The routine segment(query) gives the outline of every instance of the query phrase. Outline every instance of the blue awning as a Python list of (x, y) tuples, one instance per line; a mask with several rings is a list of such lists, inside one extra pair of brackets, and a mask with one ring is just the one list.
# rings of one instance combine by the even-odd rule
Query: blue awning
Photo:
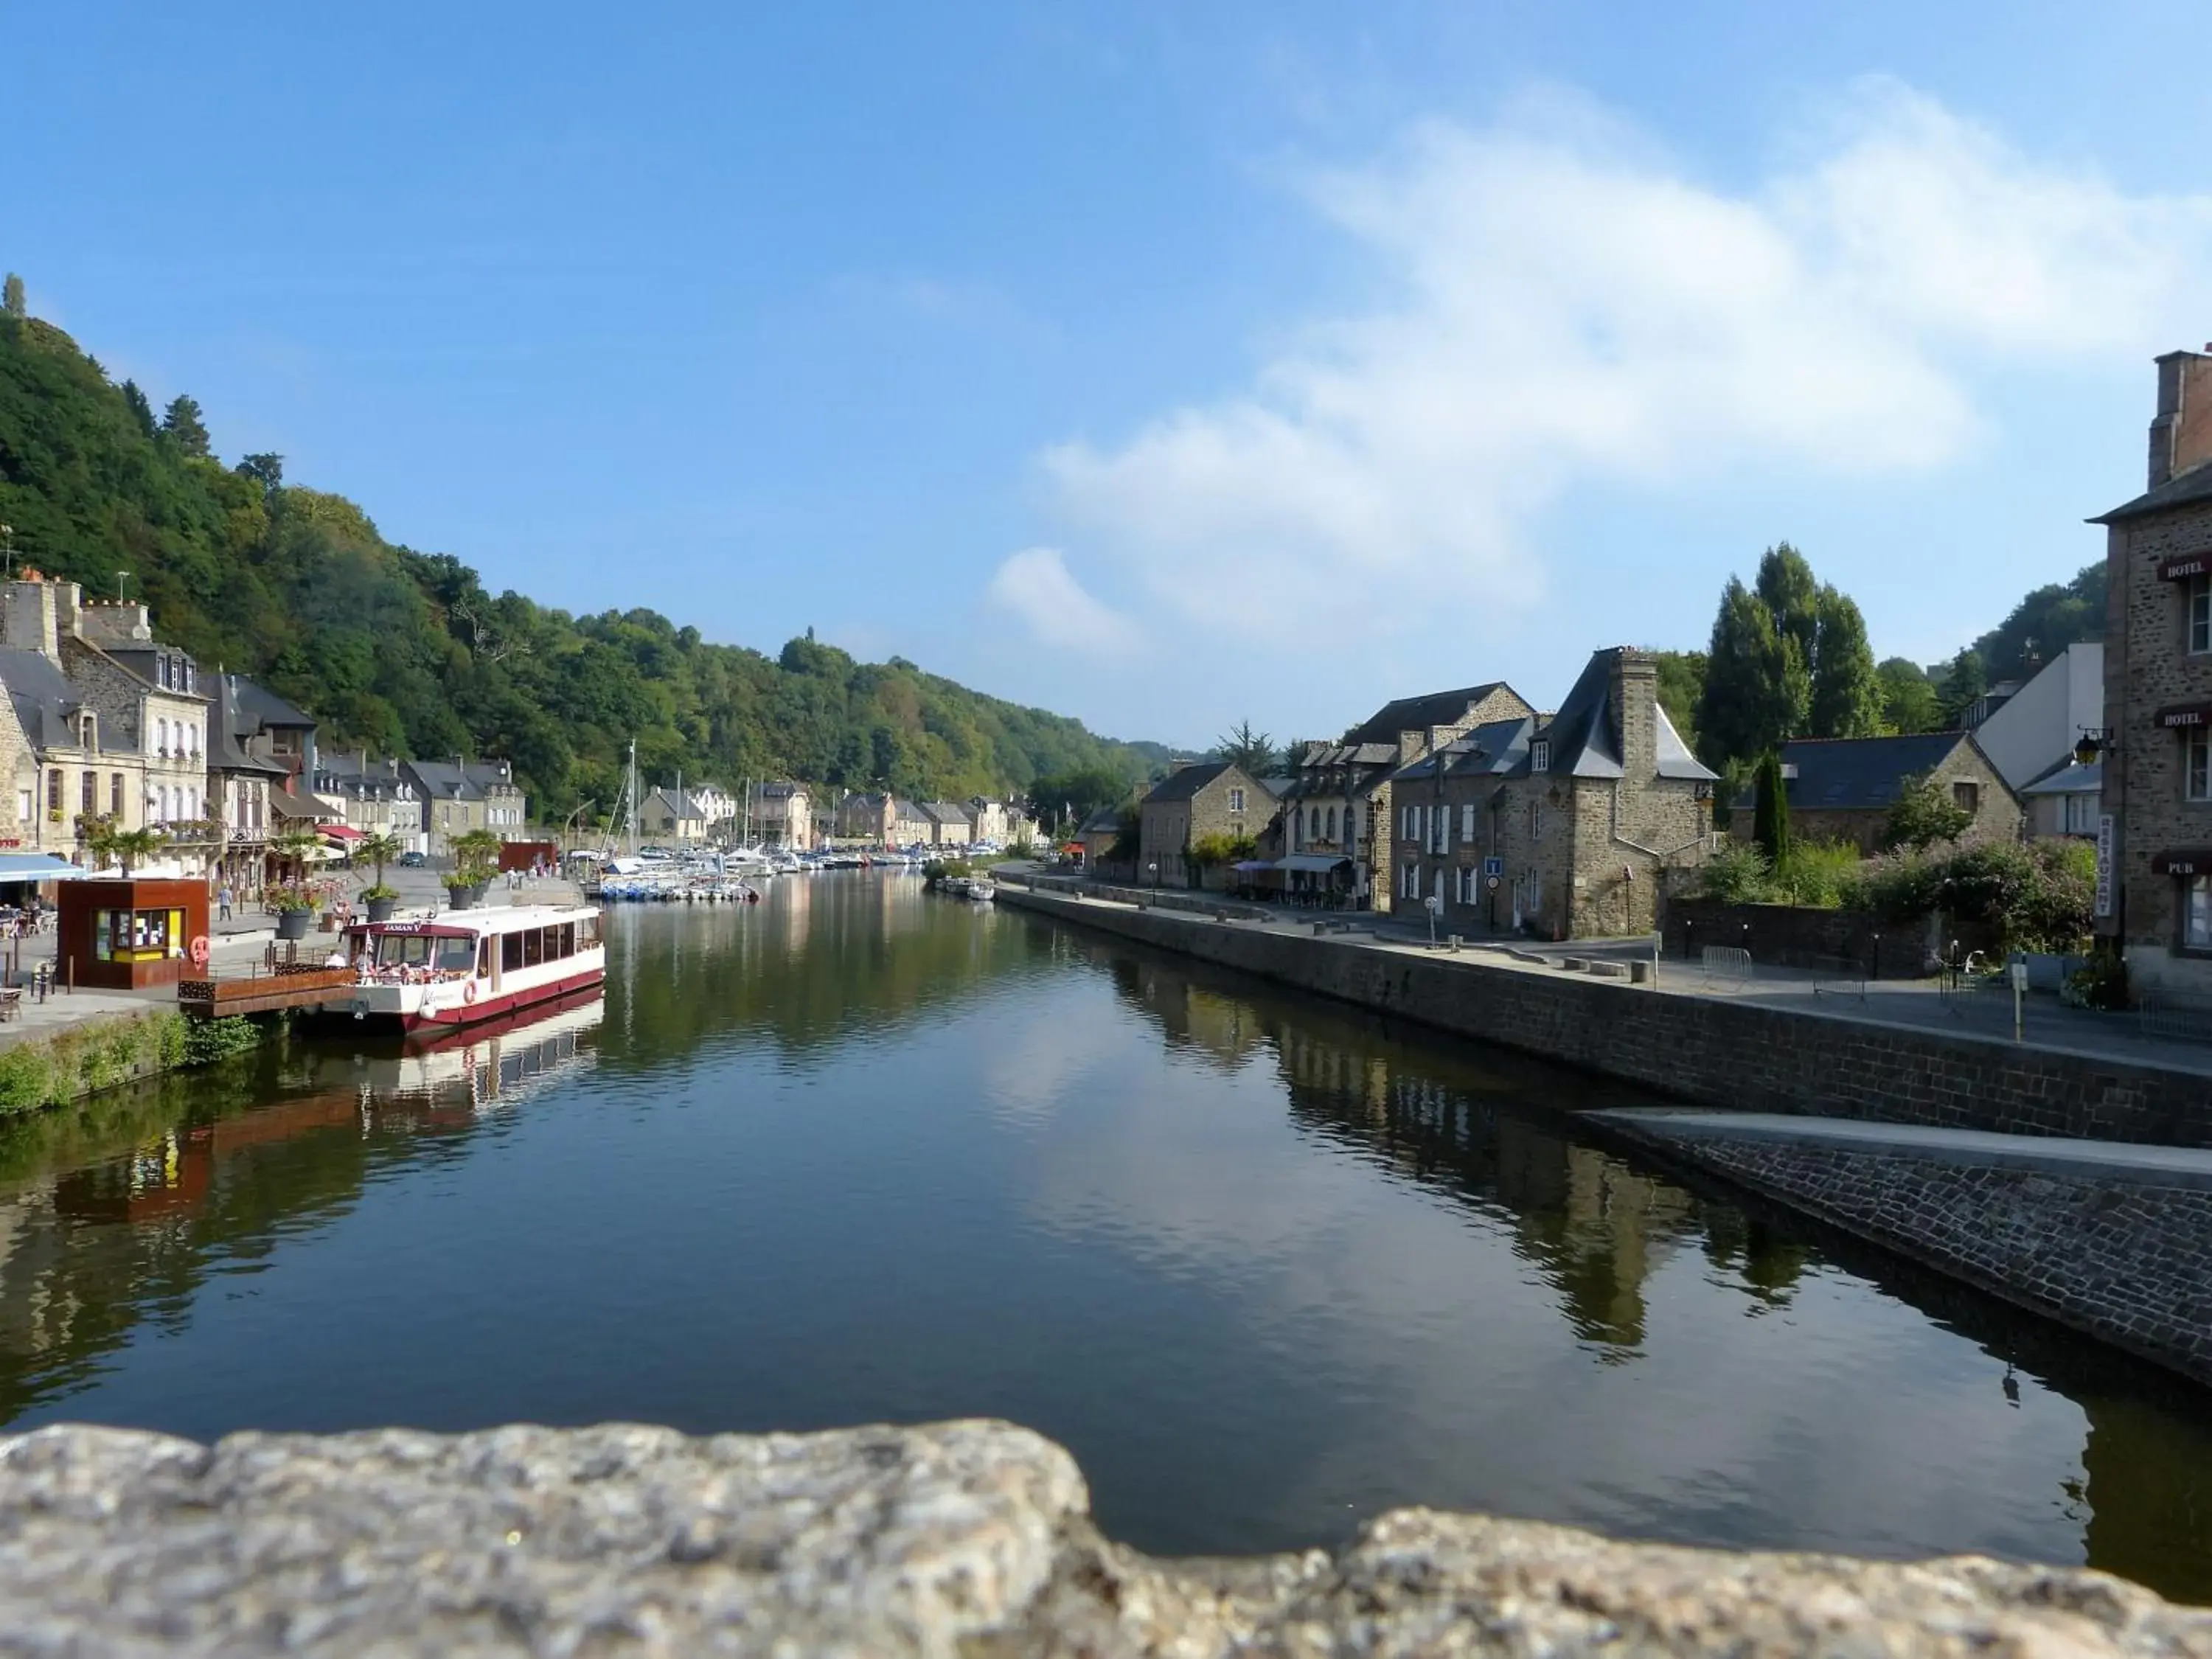
[(92, 873), (53, 854), (0, 854), (0, 884), (77, 879), (88, 877)]
[(1352, 862), (1348, 856), (1305, 854), (1292, 854), (1281, 860), (1278, 867), (1288, 872), (1315, 873), (1327, 873), (1348, 866)]

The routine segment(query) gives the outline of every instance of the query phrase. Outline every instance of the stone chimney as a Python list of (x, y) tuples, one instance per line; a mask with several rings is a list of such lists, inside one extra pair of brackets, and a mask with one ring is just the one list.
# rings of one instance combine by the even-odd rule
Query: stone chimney
[(151, 644), (153, 638), (149, 606), (140, 602), (98, 602), (89, 605), (75, 605), (74, 627), (70, 617), (63, 617), (63, 633), (76, 632), (88, 643), (106, 649), (127, 648)]
[(1639, 785), (1656, 775), (1656, 663), (1650, 654), (1627, 647), (1614, 647), (1610, 653), (1610, 690), (1615, 732), (1626, 780)]
[(2212, 343), (2203, 353), (2183, 351), (2166, 354), (2155, 360), (2158, 371), (2156, 413), (2149, 429), (2148, 487), (2152, 489), (2212, 459)]
[(36, 652), (59, 665), (58, 595), (64, 584), (48, 582), (34, 574), (6, 583), (3, 605), (0, 605), (0, 636), (9, 648)]

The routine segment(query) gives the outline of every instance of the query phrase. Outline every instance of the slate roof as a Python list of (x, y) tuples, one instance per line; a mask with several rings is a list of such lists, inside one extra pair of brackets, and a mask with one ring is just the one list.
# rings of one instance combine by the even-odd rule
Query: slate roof
[(266, 727), (293, 727), (312, 730), (318, 724), (314, 718), (271, 691), (244, 677), (234, 674), (222, 677), (228, 695), (224, 704), (238, 724), (235, 728), (240, 736), (250, 736)]
[(1863, 738), (1792, 740), (1785, 744), (1779, 757), (1784, 767), (1796, 766), (1797, 775), (1786, 782), (1786, 793), (1791, 808), (1818, 811), (1885, 811), (1898, 799), (1904, 780), (1933, 769), (1972, 737), (1962, 731)]
[[(59, 670), (41, 651), (0, 647), (0, 682), (15, 708), (18, 720), (34, 749), (77, 746), (78, 738), (69, 718), (84, 702)], [(104, 731), (95, 734), (103, 750), (108, 748)]]
[(1114, 805), (1099, 807), (1085, 821), (1078, 833), (1079, 836), (1097, 834), (1118, 833), (1120, 827), (1120, 813), (1122, 808)]
[(691, 790), (684, 790), (680, 795), (674, 788), (668, 787), (657, 787), (648, 794), (647, 800), (658, 800), (677, 820), (705, 819), (708, 814), (697, 794)]
[(1502, 682), (1491, 682), (1452, 690), (1435, 692), (1393, 701), (1345, 736), (1345, 744), (1387, 744), (1392, 747), (1395, 759), (1396, 741), (1402, 732), (1452, 724), (1464, 719), (1468, 707), (1504, 687)]
[(2084, 766), (2069, 757), (2041, 778), (2023, 787), (2018, 793), (2023, 796), (2100, 793), (2101, 789), (2101, 761)]
[(806, 793), (804, 786), (790, 781), (764, 781), (750, 786), (754, 799), (783, 799)]
[(513, 788), (513, 782), (498, 762), (483, 761), (456, 763), (408, 760), (402, 764), (412, 773), (423, 796), (434, 800), (477, 800), (485, 799), (494, 787)]
[(941, 824), (957, 823), (971, 828), (974, 821), (967, 809), (955, 803), (942, 801), (921, 802), (921, 812), (929, 819)]
[(2166, 483), (2087, 522), (2108, 525), (2171, 508), (2212, 501), (2212, 463), (2204, 463), (2177, 475)]
[(1220, 761), (1195, 763), (1183, 768), (1167, 777), (1145, 796), (1145, 804), (1161, 804), (1190, 800), (1208, 785), (1235, 768), (1232, 762)]

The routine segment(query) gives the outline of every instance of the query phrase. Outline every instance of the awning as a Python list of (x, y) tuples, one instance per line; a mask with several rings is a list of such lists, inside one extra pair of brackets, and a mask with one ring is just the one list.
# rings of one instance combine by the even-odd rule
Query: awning
[(1250, 873), (1273, 871), (1278, 866), (1271, 860), (1245, 860), (1235, 864), (1232, 867), (1236, 872), (1242, 873)]
[(319, 832), (325, 836), (342, 842), (352, 842), (366, 839), (365, 831), (342, 824), (327, 824), (319, 826)]
[(0, 883), (38, 882), (86, 878), (93, 873), (56, 855), (21, 854), (0, 854)]
[(2183, 877), (2212, 876), (2212, 848), (2172, 850), (2153, 855), (2150, 866), (2154, 874)]
[(1352, 861), (1348, 856), (1303, 854), (1294, 854), (1281, 859), (1277, 867), (1287, 872), (1317, 873), (1330, 872), (1350, 865)]

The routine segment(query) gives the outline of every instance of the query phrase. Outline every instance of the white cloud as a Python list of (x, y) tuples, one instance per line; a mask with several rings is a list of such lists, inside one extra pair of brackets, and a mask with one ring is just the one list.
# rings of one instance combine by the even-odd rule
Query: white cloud
[[(2212, 198), (2130, 198), (2094, 175), (2045, 167), (1929, 100), (1885, 82), (1860, 86), (1765, 179), (1735, 192), (1700, 181), (1600, 111), (1558, 97), (1525, 102), (1487, 130), (1431, 122), (1374, 165), (1309, 173), (1297, 182), (1318, 214), (1371, 255), (1389, 296), (1359, 313), (1311, 322), (1267, 360), (1243, 391), (1161, 415), (1120, 444), (1066, 443), (1042, 458), (1053, 504), (1082, 548), (1125, 570), (1161, 606), (1279, 641), (1397, 622), (1443, 607), (1484, 615), (1531, 605), (1545, 586), (1532, 535), (1540, 515), (1573, 489), (1595, 483), (1674, 489), (1733, 471), (1780, 468), (1847, 478), (1938, 468), (1969, 453), (1985, 423), (1975, 384), (1997, 368), (2148, 354), (2180, 337), (2212, 268)], [(1066, 574), (1054, 554), (1018, 556), (1040, 589)]]
[(1137, 648), (1137, 633), (1128, 618), (1099, 601), (1085, 590), (1067, 568), (1060, 550), (1040, 546), (1012, 554), (1001, 564), (988, 586), (990, 600), (1022, 618), (1042, 643), (1096, 657), (1124, 657)]

